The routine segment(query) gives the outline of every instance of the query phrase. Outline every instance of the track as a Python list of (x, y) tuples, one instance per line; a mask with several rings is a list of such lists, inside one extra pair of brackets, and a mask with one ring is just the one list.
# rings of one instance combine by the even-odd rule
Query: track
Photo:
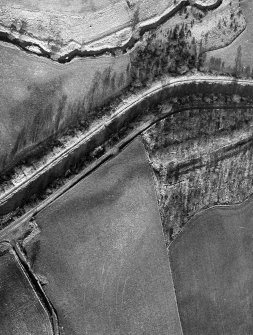
[[(178, 96), (193, 92), (197, 92), (206, 91), (214, 93), (226, 92), (230, 94), (237, 93), (248, 96), (252, 93), (253, 80), (238, 80), (228, 77), (197, 76), (192, 76), (177, 78), (166, 78), (152, 85), (152, 87), (132, 97), (113, 113), (110, 119), (105, 124), (101, 124), (91, 131), (81, 136), (78, 141), (62, 151), (49, 162), (37, 170), (33, 171), (27, 178), (18, 185), (10, 188), (6, 193), (1, 195), (0, 200), (0, 214), (3, 215), (11, 211), (20, 206), (23, 202), (27, 200), (27, 194), (31, 195), (44, 187), (45, 187), (45, 180), (50, 184), (50, 177), (57, 178), (64, 174), (69, 167), (80, 159), (80, 156), (86, 155), (104, 142), (126, 125), (135, 119), (141, 112), (151, 105), (155, 105), (169, 98), (174, 95)], [(111, 150), (107, 151), (102, 157), (90, 165), (51, 196), (34, 209), (28, 212), (30, 217), (46, 204), (60, 195), (86, 175), (90, 173), (109, 158), (114, 156), (125, 144), (130, 142), (135, 137), (150, 126), (159, 120), (173, 113), (180, 112), (182, 109), (173, 110), (173, 107), (168, 114), (156, 115), (150, 120), (139, 128), (132, 131)], [(250, 108), (242, 105), (240, 108)], [(210, 108), (218, 108), (219, 106), (213, 106)], [(222, 109), (226, 106), (220, 106)], [(191, 107), (196, 108), (197, 106)]]
[[(41, 41), (27, 31), (22, 35), (22, 39), (20, 39), (18, 32), (14, 31), (14, 35), (10, 28), (3, 26), (0, 29), (0, 40), (18, 47), (26, 52), (30, 53), (56, 61), (60, 63), (67, 63), (77, 57), (87, 57), (100, 56), (108, 53), (114, 55), (116, 51), (127, 52), (134, 47), (144, 33), (149, 31), (157, 27), (168, 20), (181, 10), (182, 8), (191, 4), (190, 0), (180, 0), (176, 5), (168, 7), (162, 14), (150, 18), (141, 22), (135, 27), (131, 28), (132, 22), (125, 23), (116, 29), (107, 32), (106, 36), (101, 32), (99, 36), (88, 43), (79, 46), (79, 48), (67, 52), (63, 50), (58, 53), (54, 54), (49, 50), (45, 50), (46, 43)], [(119, 45), (116, 43), (117, 46), (95, 48), (92, 43), (100, 41), (107, 37), (109, 37), (114, 34), (119, 34), (126, 28), (132, 29), (130, 38)], [(193, 2), (192, 6), (196, 6), (198, 8), (208, 10), (214, 10), (222, 4), (222, 0), (214, 0), (212, 4), (210, 5), (201, 4), (201, 0), (194, 4)], [(65, 47), (68, 51), (69, 46), (65, 44)], [(31, 47), (35, 50), (39, 51), (31, 51)], [(71, 42), (75, 41), (74, 38)], [(137, 38), (134, 36), (140, 36)]]

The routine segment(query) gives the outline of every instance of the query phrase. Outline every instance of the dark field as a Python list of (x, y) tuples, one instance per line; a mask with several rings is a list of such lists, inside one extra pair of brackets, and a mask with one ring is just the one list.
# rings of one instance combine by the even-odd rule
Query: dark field
[(170, 255), (172, 272), (176, 291), (180, 316), (184, 335), (248, 335), (253, 334), (253, 210), (252, 199), (240, 206), (222, 207), (216, 207), (206, 211), (194, 218), (186, 229), (170, 246)]
[(152, 177), (143, 146), (138, 139), (115, 158), (84, 179), (38, 215), (36, 221), (42, 230), (40, 243), (32, 256), (33, 270), (46, 276), (48, 280), (45, 291), (58, 313), (59, 321), (65, 335), (109, 335), (124, 334), (133, 335), (146, 334), (173, 335), (182, 334), (179, 321), (170, 269), (165, 247)]
[(5, 243), (1, 243), (0, 246), (0, 335), (52, 335), (53, 333), (49, 317), (43, 305), (41, 304), (20, 263), (10, 246)]

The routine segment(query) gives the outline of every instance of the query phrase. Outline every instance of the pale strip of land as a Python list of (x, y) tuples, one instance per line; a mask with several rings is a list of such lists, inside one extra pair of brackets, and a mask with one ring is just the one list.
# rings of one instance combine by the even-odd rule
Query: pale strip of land
[[(171, 17), (184, 6), (191, 4), (188, 0), (167, 1), (163, 0), (157, 1), (152, 0), (139, 2), (133, 1), (117, 1), (114, 3), (108, 3), (98, 10), (85, 11), (79, 0), (75, 11), (73, 6), (60, 5), (58, 2), (52, 5), (53, 10), (48, 11), (47, 1), (44, 0), (47, 6), (43, 9), (42, 4), (35, 2), (32, 6), (29, 1), (21, 4), (15, 0), (9, 2), (4, 2), (0, 7), (0, 38), (19, 46), (26, 50), (39, 55), (49, 57), (55, 60), (64, 57), (68, 60), (69, 57), (73, 57), (72, 53), (76, 51), (84, 53), (97, 53), (108, 52), (110, 49), (126, 47), (128, 44), (135, 43), (131, 40), (138, 40), (139, 35), (151, 27), (158, 26), (160, 22)], [(191, 5), (200, 6), (207, 9), (213, 9), (217, 7), (221, 4), (222, 0), (212, 0), (207, 2), (199, 0)]]

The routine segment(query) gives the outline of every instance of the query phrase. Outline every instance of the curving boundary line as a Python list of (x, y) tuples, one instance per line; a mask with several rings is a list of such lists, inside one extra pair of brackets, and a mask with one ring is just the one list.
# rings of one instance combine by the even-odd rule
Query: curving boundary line
[(29, 290), (26, 286), (27, 293), (30, 289), (34, 294), (34, 299), (39, 302), (46, 314), (51, 327), (50, 333), (56, 335), (60, 335), (57, 315), (51, 303), (46, 296), (44, 291), (37, 277), (33, 272), (29, 263), (26, 258), (26, 257), (20, 247), (19, 242), (11, 242), (7, 240), (1, 240), (0, 245), (3, 249), (2, 254), (8, 252), (12, 254), (14, 258), (14, 263), (19, 270), (22, 275), (22, 279), (29, 283)]
[(201, 209), (192, 215), (192, 216), (184, 225), (181, 230), (170, 243), (168, 247), (169, 250), (173, 245), (178, 243), (186, 233), (194, 228), (196, 219), (200, 217), (204, 214), (206, 213), (210, 213), (214, 212), (218, 210), (223, 210), (225, 209), (232, 212), (244, 207), (244, 206), (253, 201), (253, 194), (251, 194), (248, 196), (243, 200), (239, 202), (232, 202), (228, 204), (220, 204), (209, 206), (211, 207)]
[(202, 1), (198, 0), (196, 0), (194, 4), (196, 8), (197, 8), (201, 10), (213, 10), (217, 8), (217, 7), (221, 5), (223, 0), (212, 0), (208, 2), (203, 4)]
[[(127, 41), (118, 46), (95, 48), (91, 46), (95, 41), (99, 41), (100, 39), (89, 42), (84, 50), (75, 49), (62, 55), (61, 54), (57, 55), (57, 54), (52, 55), (50, 51), (44, 49), (40, 44), (37, 38), (34, 37), (34, 41), (31, 41), (31, 37), (28, 35), (30, 39), (25, 40), (25, 34), (21, 39), (16, 37), (6, 30), (0, 29), (0, 41), (2, 41), (14, 45), (27, 52), (39, 56), (51, 59), (60, 63), (67, 63), (76, 57), (84, 57), (101, 56), (105, 54), (114, 54), (118, 51), (126, 52), (134, 47), (135, 45), (146, 32), (159, 26), (171, 18), (184, 7), (190, 5), (202, 10), (213, 10), (217, 8), (222, 4), (223, 0), (212, 0), (212, 4), (202, 4), (200, 0), (192, 3), (191, 0), (180, 0), (177, 4), (169, 7), (161, 14), (141, 22), (133, 29), (131, 36)], [(124, 25), (118, 30), (112, 33), (120, 33), (121, 29), (125, 29), (130, 27)], [(40, 52), (31, 51), (28, 47), (36, 47)]]
[[(29, 197), (43, 190), (55, 179), (64, 175), (66, 171), (79, 161), (80, 157), (84, 157), (108, 140), (136, 118), (145, 110), (166, 101), (168, 98), (179, 97), (199, 93), (203, 93), (207, 95), (211, 93), (218, 94), (222, 93), (230, 96), (236, 94), (246, 97), (252, 97), (253, 89), (253, 80), (246, 80), (220, 76), (193, 75), (179, 78), (172, 78), (166, 77), (154, 84), (149, 88), (125, 101), (123, 105), (114, 112), (109, 120), (86, 133), (71, 146), (62, 150), (47, 163), (35, 171), (19, 184), (13, 187), (0, 197), (0, 217), (23, 205)], [(183, 110), (200, 108), (215, 109), (233, 108), (234, 104), (215, 105), (215, 104), (202, 103), (198, 104), (172, 108), (166, 113), (160, 112), (148, 121), (138, 128), (134, 130), (100, 158), (86, 168), (61, 187), (45, 200), (0, 232), (0, 238), (16, 225), (31, 218), (51, 202), (60, 196), (83, 178), (89, 174), (106, 161), (115, 155), (138, 135), (158, 121), (174, 113), (178, 113)], [(236, 108), (252, 108), (253, 105), (236, 104)]]

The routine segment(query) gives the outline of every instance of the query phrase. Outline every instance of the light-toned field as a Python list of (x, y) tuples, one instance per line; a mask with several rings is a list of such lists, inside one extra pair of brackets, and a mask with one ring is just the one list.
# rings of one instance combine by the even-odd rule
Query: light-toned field
[[(102, 3), (101, 1), (88, 1), (78, 0), (73, 3), (54, 1), (50, 2), (47, 0), (33, 2), (26, 0), (20, 2), (16, 0), (2, 2), (0, 6), (0, 34), (6, 35), (12, 40), (14, 39), (25, 46), (26, 50), (39, 54), (44, 53), (50, 54), (52, 59), (57, 59), (72, 52), (80, 51), (90, 52), (121, 47), (127, 44), (131, 39), (137, 36), (141, 28), (155, 24), (156, 20), (160, 20), (163, 16), (167, 16), (171, 12), (187, 6), (186, 0), (147, 0), (113, 0)], [(196, 4), (200, 5), (204, 8), (213, 9), (216, 5), (220, 6), (220, 0), (213, 0), (205, 2), (199, 0)]]
[(231, 70), (227, 69), (228, 72), (232, 71), (236, 64), (236, 59), (238, 56), (239, 48), (241, 48), (241, 63), (244, 69), (249, 66), (250, 70), (249, 71), (250, 75), (253, 68), (253, 59), (252, 55), (253, 45), (253, 36), (252, 32), (253, 28), (253, 2), (250, 0), (241, 0), (240, 3), (241, 8), (246, 19), (247, 26), (244, 32), (232, 43), (228, 46), (224, 48), (213, 51), (207, 53), (207, 58), (206, 63), (207, 67), (212, 57), (221, 60), (221, 63), (224, 62), (224, 67), (231, 67)]
[(42, 142), (49, 137), (55, 134), (68, 125), (78, 122), (79, 118), (83, 119), (89, 110), (115, 95), (127, 85), (128, 77), (127, 70), (129, 62), (128, 54), (122, 55), (119, 59), (106, 56), (97, 58), (89, 58), (79, 59), (67, 64), (60, 64), (47, 59), (28, 54), (15, 48), (11, 48), (5, 45), (0, 45), (0, 109), (1, 113), (0, 128), (0, 139), (1, 143), (0, 154), (1, 160), (0, 169), (4, 167), (6, 163), (15, 160), (16, 155), (22, 155), (29, 152), (34, 144)]
[[(77, 49), (82, 50), (87, 49), (87, 43), (91, 49), (93, 43), (102, 39), (99, 46), (94, 45), (93, 48), (103, 48), (111, 45), (115, 47), (128, 40), (132, 35), (136, 24), (160, 15), (168, 8), (175, 7), (173, 0), (161, 0), (157, 1), (153, 0), (129, 1), (121, 0), (99, 1), (101, 0), (89, 1), (78, 0), (73, 2), (65, 1), (66, 2), (42, 0), (44, 1), (21, 1), (13, 0), (0, 3), (0, 31), (8, 34), (22, 41), (34, 43), (38, 45), (48, 52), (62, 55)], [(29, 50), (39, 53), (39, 49), (32, 45)], [(184, 0), (178, 0), (178, 4)]]
[[(212, 15), (218, 16), (222, 14), (218, 7), (214, 12), (210, 10), (203, 18), (198, 17), (198, 10), (193, 6), (182, 8), (169, 16), (174, 7), (182, 3), (182, 0), (176, 2), (161, 0), (156, 7), (154, 0), (149, 0), (149, 3), (142, 1), (138, 2), (140, 16), (135, 19), (148, 27), (154, 23), (157, 28), (146, 31), (144, 35), (136, 38), (135, 44), (125, 52), (94, 57), (76, 55), (72, 60), (62, 64), (46, 57), (39, 57), (19, 49), (11, 44), (11, 40), (7, 43), (1, 43), (0, 101), (1, 113), (0, 127), (1, 131), (0, 137), (2, 145), (0, 149), (0, 169), (8, 168), (16, 163), (37, 145), (50, 137), (58, 135), (64, 128), (80, 121), (91, 124), (90, 120), (97, 117), (93, 114), (94, 107), (101, 106), (118, 94), (131, 83), (136, 87), (153, 81), (158, 76), (172, 72), (179, 74), (184, 73), (196, 65), (197, 48), (201, 38), (196, 32), (189, 37), (191, 25), (196, 26), (195, 32), (201, 31), (206, 22), (212, 20)], [(43, 2), (26, 2), (21, 6), (18, 1), (0, 3), (3, 9), (0, 15), (1, 29), (13, 23), (11, 31), (20, 41), (24, 37), (46, 45), (50, 50), (59, 42), (60, 47), (75, 48), (71, 43), (76, 43), (75, 36), (80, 37), (85, 45), (85, 34), (90, 37), (89, 31), (80, 26), (72, 26), (67, 24), (73, 19), (88, 24), (97, 22), (92, 15), (98, 15), (99, 19), (104, 24), (100, 27), (106, 35), (106, 25), (116, 24), (114, 29), (119, 28), (117, 21), (124, 25), (124, 17), (119, 14), (115, 15), (119, 21), (109, 19), (110, 10), (117, 10), (118, 6), (123, 6), (125, 14), (129, 11), (136, 12), (137, 4), (118, 1), (111, 9), (111, 2), (102, 9), (91, 11), (82, 16), (75, 14), (67, 15), (67, 8), (73, 8), (66, 3), (53, 2), (55, 10), (51, 13), (47, 14), (49, 2), (45, 2), (44, 12), (38, 12)], [(46, 17), (41, 21), (40, 42), (33, 32), (33, 24), (39, 24), (39, 20), (33, 20), (37, 15)], [(59, 21), (52, 20), (51, 14), (61, 19), (65, 27), (59, 32), (70, 34), (67, 38), (59, 35), (56, 30), (61, 28)], [(55, 41), (48, 39), (48, 34), (43, 30), (47, 25), (47, 18), (50, 23), (49, 27)], [(215, 39), (216, 47), (224, 46), (223, 37)], [(230, 41), (234, 35), (231, 31), (226, 31), (226, 41)], [(91, 27), (94, 37), (98, 37), (100, 33)], [(208, 40), (208, 48), (214, 44), (212, 36)], [(26, 26), (22, 20), (22, 15), (27, 19)], [(159, 20), (165, 16), (165, 20), (159, 25)], [(144, 18), (150, 18), (148, 25)], [(68, 44), (70, 35), (73, 42)], [(195, 45), (191, 44), (195, 37)], [(184, 37), (178, 37), (182, 32)], [(35, 44), (29, 47), (36, 48)], [(56, 53), (60, 50), (55, 48)]]

